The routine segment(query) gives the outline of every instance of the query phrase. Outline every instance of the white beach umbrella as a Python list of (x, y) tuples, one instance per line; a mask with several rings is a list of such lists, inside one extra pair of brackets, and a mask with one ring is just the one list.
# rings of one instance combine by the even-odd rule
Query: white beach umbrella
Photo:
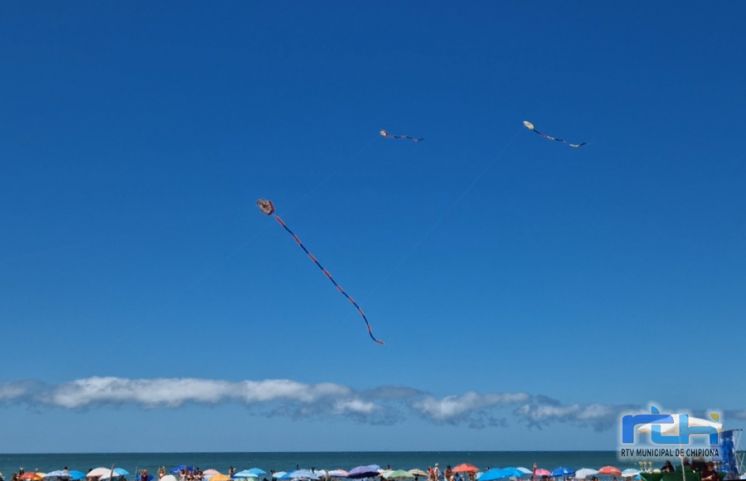
[(98, 467), (94, 469), (85, 474), (87, 478), (93, 478), (110, 477), (112, 472), (111, 468), (102, 467)]
[(576, 471), (574, 477), (577, 479), (586, 479), (586, 478), (594, 476), (598, 474), (598, 471), (594, 469), (588, 468), (583, 468)]

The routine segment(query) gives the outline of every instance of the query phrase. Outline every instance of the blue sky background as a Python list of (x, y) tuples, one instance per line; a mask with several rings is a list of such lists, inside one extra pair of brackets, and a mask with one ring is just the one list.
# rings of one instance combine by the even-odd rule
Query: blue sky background
[[(742, 408), (746, 392), (739, 378), (745, 364), (737, 354), (746, 337), (746, 218), (744, 146), (746, 99), (746, 4), (735, 2), (472, 2), (277, 2), (257, 3), (132, 2), (18, 3), (0, 6), (0, 317), (3, 327), (0, 381), (35, 380), (53, 384), (100, 375), (128, 378), (193, 377), (228, 380), (286, 378), (308, 383), (329, 381), (361, 390), (383, 385), (411, 386), (442, 397), (467, 391), (540, 393), (568, 403), (645, 403), (653, 399), (671, 408)], [(348, 420), (265, 418), (237, 405), (187, 406), (177, 409), (102, 406), (79, 411), (11, 403), (0, 408), (0, 451), (102, 450), (96, 435), (118, 430), (106, 449), (613, 449), (615, 434), (560, 423), (531, 431), (519, 424), (479, 430), (411, 418), (391, 426), (372, 426)], [(256, 211), (257, 197), (272, 198), (284, 218), (366, 310), (384, 347), (371, 343), (359, 318), (276, 224)], [(589, 143), (579, 151), (541, 140), (520, 126), (525, 118), (552, 134)], [(427, 138), (420, 144), (387, 142), (376, 135), (380, 128)], [(88, 435), (65, 441), (35, 434), (83, 427)], [(185, 423), (211, 429), (213, 438), (182, 436)]]

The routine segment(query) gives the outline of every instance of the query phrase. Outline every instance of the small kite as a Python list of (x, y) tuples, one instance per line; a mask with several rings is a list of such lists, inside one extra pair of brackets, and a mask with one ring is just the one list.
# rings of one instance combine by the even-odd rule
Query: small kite
[(379, 130), (379, 135), (384, 138), (396, 140), (410, 141), (414, 143), (419, 143), (425, 139), (421, 137), (417, 137), (406, 135), (399, 135), (393, 134), (384, 129)]
[(548, 140), (563, 143), (567, 145), (572, 148), (579, 148), (587, 144), (586, 142), (576, 143), (572, 143), (566, 140), (546, 134), (536, 129), (533, 123), (524, 119), (523, 124), (528, 130), (533, 132)]
[(309, 258), (322, 272), (330, 281), (335, 287), (355, 308), (364, 321), (366, 325), (369, 335), (373, 341), (379, 344), (385, 344), (375, 337), (373, 333), (372, 328), (364, 312), (357, 302), (338, 284), (327, 269), (323, 267), (314, 254), (309, 251), (302, 242), (300, 238), (292, 231), (279, 215), (275, 214), (275, 209), (274, 205), (270, 200), (262, 199), (257, 199), (257, 205), (260, 211), (265, 215), (270, 216), (274, 214), (274, 218), (294, 240), (297, 244)]

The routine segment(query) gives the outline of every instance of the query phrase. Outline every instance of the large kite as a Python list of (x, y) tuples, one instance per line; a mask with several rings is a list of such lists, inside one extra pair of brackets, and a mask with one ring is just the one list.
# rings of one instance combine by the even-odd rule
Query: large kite
[(567, 145), (572, 148), (579, 148), (587, 144), (586, 142), (576, 143), (572, 143), (568, 141), (561, 138), (555, 137), (540, 131), (536, 129), (533, 123), (524, 119), (523, 124), (527, 129), (548, 140), (563, 143)]
[(384, 138), (395, 140), (410, 141), (416, 143), (420, 142), (425, 139), (421, 137), (416, 137), (408, 135), (403, 135), (393, 134), (384, 129), (379, 130), (379, 135)]
[(257, 199), (257, 206), (262, 213), (271, 217), (274, 213), (274, 218), (294, 240), (297, 244), (309, 258), (322, 272), (330, 281), (335, 287), (355, 308), (364, 321), (366, 325), (370, 338), (378, 344), (383, 344), (383, 342), (375, 337), (373, 333), (372, 328), (364, 312), (357, 302), (339, 285), (329, 272), (305, 246), (300, 239), (288, 226), (279, 215), (276, 214), (274, 205), (270, 200), (262, 199)]

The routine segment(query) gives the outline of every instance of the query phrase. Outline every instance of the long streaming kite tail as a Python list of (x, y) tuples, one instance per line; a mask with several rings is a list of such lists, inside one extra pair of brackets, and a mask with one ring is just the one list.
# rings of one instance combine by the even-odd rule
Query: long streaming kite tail
[(298, 236), (292, 231), (279, 215), (275, 214), (274, 218), (294, 240), (297, 244), (315, 265), (316, 265), (335, 287), (339, 293), (343, 295), (354, 307), (365, 322), (370, 338), (375, 342), (381, 345), (385, 343), (374, 336), (371, 324), (369, 322), (367, 317), (362, 309), (359, 305), (337, 282), (330, 273), (319, 261), (314, 254), (309, 251)]

